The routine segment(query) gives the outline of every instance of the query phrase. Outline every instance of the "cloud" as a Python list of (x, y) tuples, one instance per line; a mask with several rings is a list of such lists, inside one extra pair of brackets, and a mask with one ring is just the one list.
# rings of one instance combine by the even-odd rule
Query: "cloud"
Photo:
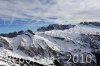
[[(100, 19), (100, 12), (99, 14), (100, 10), (100, 0), (0, 0), (0, 18), (3, 19), (9, 19), (11, 20), (10, 24), (12, 24), (12, 22), (13, 22), (15, 18), (26, 19), (30, 18), (33, 19), (28, 22), (32, 22), (35, 18), (47, 19), (45, 20), (53, 21), (59, 23), (65, 22), (66, 23), (68, 21), (83, 21), (87, 20), (96, 21), (94, 20), (99, 21)], [(49, 19), (51, 18), (57, 18), (55, 19)]]

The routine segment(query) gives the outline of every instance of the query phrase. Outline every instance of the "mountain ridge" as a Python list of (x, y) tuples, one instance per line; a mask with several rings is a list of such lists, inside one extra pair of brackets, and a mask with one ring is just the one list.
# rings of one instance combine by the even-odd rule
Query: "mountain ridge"
[[(34, 33), (30, 30), (28, 30), (21, 33), (23, 34), (16, 34), (16, 35), (12, 37), (6, 36), (7, 37), (0, 36), (1, 37), (0, 42), (0, 46), (1, 46), (0, 48), (4, 48), (7, 52), (8, 55), (13, 57), (17, 57), (17, 54), (21, 59), (23, 56), (23, 59), (27, 59), (26, 57), (28, 57), (28, 61), (29, 60), (33, 60), (33, 62), (37, 62), (37, 63), (49, 66), (67, 66), (65, 65), (73, 66), (71, 65), (76, 66), (80, 66), (78, 65), (83, 66), (81, 65), (86, 66), (99, 66), (100, 64), (99, 65), (100, 45), (100, 37), (99, 32), (98, 30), (100, 29), (96, 30), (92, 30), (95, 28), (91, 27), (90, 28), (79, 25), (76, 25), (76, 26), (70, 29), (60, 30), (53, 30), (40, 32), (36, 32)], [(89, 54), (93, 59), (92, 58), (91, 63), (80, 63), (81, 61), (77, 62), (79, 63), (74, 63), (72, 59), (71, 62), (72, 63), (67, 63), (69, 57), (66, 56), (70, 54), (72, 56), (76, 55), (81, 56), (81, 55), (86, 56)], [(13, 50), (9, 50), (9, 48), (11, 49)], [(79, 59), (81, 59), (80, 57)], [(41, 60), (43, 61), (40, 61)]]

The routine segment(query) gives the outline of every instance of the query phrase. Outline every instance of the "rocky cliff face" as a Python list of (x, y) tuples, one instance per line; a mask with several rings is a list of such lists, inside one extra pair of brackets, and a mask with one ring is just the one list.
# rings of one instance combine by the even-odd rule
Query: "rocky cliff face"
[(69, 29), (75, 26), (76, 25), (70, 25), (72, 24), (66, 25), (62, 25), (56, 24), (52, 24), (46, 27), (41, 27), (38, 29), (36, 30), (39, 31), (44, 31), (57, 30), (62, 30)]
[(100, 56), (99, 58), (100, 52), (100, 35), (95, 35), (91, 34), (85, 35), (85, 34), (81, 36), (86, 37), (81, 40), (84, 42), (90, 44), (90, 48), (92, 49), (91, 53), (96, 57), (96, 60), (97, 64), (95, 65), (99, 66), (100, 64)]
[(9, 42), (5, 39), (1, 37), (0, 38), (0, 47), (4, 47), (4, 48), (9, 50), (13, 50), (13, 48)]

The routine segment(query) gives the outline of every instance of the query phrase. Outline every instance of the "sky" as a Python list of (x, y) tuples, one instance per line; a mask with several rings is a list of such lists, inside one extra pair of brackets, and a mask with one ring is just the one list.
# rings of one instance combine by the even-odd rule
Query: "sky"
[(32, 29), (34, 31), (39, 27), (44, 25), (45, 26), (52, 23), (66, 24), (69, 23), (76, 23), (82, 21), (100, 21), (100, 0), (0, 0), (0, 33), (4, 32), (8, 32), (21, 30)]

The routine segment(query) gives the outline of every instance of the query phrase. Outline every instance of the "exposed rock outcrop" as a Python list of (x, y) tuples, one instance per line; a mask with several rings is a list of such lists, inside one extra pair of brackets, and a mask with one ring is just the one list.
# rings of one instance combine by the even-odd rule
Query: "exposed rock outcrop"
[(13, 48), (9, 43), (8, 41), (1, 37), (0, 38), (0, 47), (2, 47), (9, 50), (13, 50)]
[(82, 22), (79, 24), (85, 25), (89, 25), (100, 26), (100, 23), (98, 22)]
[(41, 27), (38, 29), (36, 30), (39, 31), (44, 31), (57, 30), (62, 30), (69, 29), (73, 27), (75, 27), (75, 25), (67, 24), (69, 25), (62, 25), (56, 24), (52, 24), (46, 27)]

